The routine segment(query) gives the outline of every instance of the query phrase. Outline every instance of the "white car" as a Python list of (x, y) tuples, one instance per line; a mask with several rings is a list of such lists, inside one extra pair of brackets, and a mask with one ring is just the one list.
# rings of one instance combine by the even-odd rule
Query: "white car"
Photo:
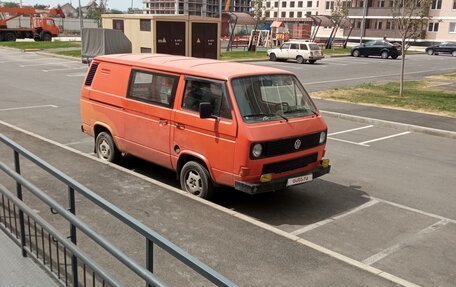
[(290, 41), (282, 44), (280, 48), (268, 49), (267, 53), (270, 61), (282, 60), (286, 60), (290, 59), (295, 60), (300, 64), (304, 63), (307, 61), (311, 64), (315, 63), (316, 61), (325, 58), (320, 48), (317, 44), (313, 42), (295, 41)]

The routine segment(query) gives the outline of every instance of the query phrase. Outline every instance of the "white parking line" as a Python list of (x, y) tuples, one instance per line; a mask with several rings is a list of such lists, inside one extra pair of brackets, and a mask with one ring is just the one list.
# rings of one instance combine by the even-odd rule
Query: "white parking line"
[(327, 134), (329, 135), (327, 136), (330, 136), (344, 133), (360, 130), (370, 128), (375, 126), (373, 125), (369, 125), (367, 126), (356, 128), (351, 129), (337, 132)]
[(8, 123), (0, 120), (0, 124), (29, 135), (69, 151), (104, 164), (139, 178), (143, 180), (180, 194), (186, 197), (225, 213), (263, 229), (288, 239), (302, 245), (315, 250), (337, 260), (374, 275), (385, 279), (397, 284), (408, 287), (418, 287), (418, 285), (377, 268), (368, 265), (356, 260), (299, 237), (286, 232), (282, 230), (245, 215), (218, 205), (200, 198), (161, 182), (150, 178), (146, 176), (133, 171), (114, 164), (109, 163), (73, 148), (63, 145), (57, 142), (28, 131)]
[(26, 67), (42, 66), (44, 65), (62, 65), (67, 64), (72, 62), (63, 62), (59, 61), (61, 62), (51, 62), (43, 63), (33, 64), (25, 65), (21, 65), (19, 66), (23, 68)]
[(86, 75), (86, 73), (74, 73), (72, 74), (68, 74), (65, 76), (70, 77), (85, 77)]
[(379, 141), (392, 138), (408, 134), (412, 133), (409, 131), (405, 131), (407, 132), (404, 132), (392, 135), (379, 138), (370, 140), (364, 142), (358, 143), (362, 145), (365, 144)]
[(370, 147), (369, 145), (355, 142), (341, 139), (329, 137), (327, 138), (333, 140), (347, 143), (361, 146)]
[(38, 105), (36, 106), (28, 106), (22, 107), (8, 108), (0, 109), (0, 111), (5, 111), (22, 110), (26, 109), (43, 108), (58, 108), (58, 106), (54, 105)]
[[(313, 82), (303, 82), (304, 85), (310, 85), (323, 84), (335, 82), (341, 82), (358, 80), (367, 79), (372, 79), (376, 78), (389, 77), (400, 76), (400, 74), (395, 74), (391, 73), (391, 74), (380, 75), (351, 78), (332, 80)], [(451, 71), (456, 70), (456, 68), (449, 68), (445, 69), (425, 70), (420, 71), (405, 73), (405, 75), (409, 75), (416, 74), (433, 72), (446, 71)]]
[(93, 139), (89, 138), (90, 139), (80, 140), (82, 141), (77, 141), (73, 142), (65, 143), (62, 145), (68, 146), (81, 144), (92, 143), (93, 141)]
[(359, 211), (374, 205), (380, 202), (374, 199), (373, 199), (347, 212), (327, 219), (311, 224), (299, 229), (292, 232), (290, 233), (297, 236), (304, 233), (324, 225), (328, 223), (330, 223), (347, 216), (355, 213)]
[(443, 219), (433, 224), (422, 230), (410, 237), (390, 247), (383, 250), (378, 253), (371, 256), (362, 261), (364, 264), (371, 265), (398, 251), (403, 248), (416, 242), (422, 238), (423, 236), (433, 232), (448, 224), (450, 221)]
[(73, 70), (77, 70), (87, 68), (86, 66), (81, 66), (83, 67), (73, 68), (62, 68), (56, 69), (44, 70), (41, 71), (45, 72), (49, 72), (60, 71)]

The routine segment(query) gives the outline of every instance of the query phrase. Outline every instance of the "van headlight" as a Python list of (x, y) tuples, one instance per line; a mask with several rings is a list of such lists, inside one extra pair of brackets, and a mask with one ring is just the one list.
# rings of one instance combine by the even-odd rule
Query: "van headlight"
[(322, 144), (326, 142), (326, 131), (324, 131), (320, 133), (319, 144)]
[(262, 144), (258, 143), (257, 143), (253, 145), (251, 150), (251, 154), (253, 158), (259, 158), (262, 154), (263, 148)]

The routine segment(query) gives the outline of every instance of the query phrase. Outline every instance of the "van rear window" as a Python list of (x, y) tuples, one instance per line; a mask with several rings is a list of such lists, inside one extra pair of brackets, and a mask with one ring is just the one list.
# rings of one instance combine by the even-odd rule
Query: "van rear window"
[(177, 84), (177, 76), (168, 75), (137, 70), (133, 70), (131, 75), (130, 86), (128, 92), (128, 98), (130, 98), (146, 102), (170, 107), (174, 100), (174, 95)]
[(85, 83), (86, 86), (91, 86), (97, 69), (99, 64), (97, 63), (92, 63), (92, 64), (86, 78)]

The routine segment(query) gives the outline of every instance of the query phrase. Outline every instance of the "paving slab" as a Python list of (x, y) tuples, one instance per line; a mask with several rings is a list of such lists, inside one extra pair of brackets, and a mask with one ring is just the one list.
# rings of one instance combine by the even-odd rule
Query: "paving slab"
[(60, 286), (42, 269), (31, 259), (26, 257), (22, 257), (21, 251), (20, 247), (16, 244), (0, 230), (0, 287), (12, 286), (17, 287), (40, 286), (47, 287)]
[[(192, 199), (111, 166), (55, 146), (1, 125), (0, 132), (6, 135), (63, 171), (136, 218), (149, 227), (157, 231), (179, 246), (241, 286), (396, 286), (396, 284), (299, 243)], [(138, 262), (144, 263), (145, 242), (117, 221), (82, 197), (77, 195), (77, 214), (88, 224)], [(195, 275), (165, 254), (156, 250), (156, 274), (171, 286), (206, 286), (208, 282)], [(103, 267), (114, 272), (116, 276), (130, 286), (139, 285), (132, 275), (117, 265), (111, 257), (99, 250), (83, 236), (79, 236), (79, 246)], [(66, 190), (62, 186), (24, 162), (24, 174), (59, 202), (66, 203)], [(29, 194), (25, 193), (25, 201), (40, 211), (40, 215), (55, 224), (59, 230), (68, 232), (68, 225), (59, 221), (44, 208), (35, 203)], [(1, 161), (11, 162), (11, 158), (4, 147), (0, 146)]]

